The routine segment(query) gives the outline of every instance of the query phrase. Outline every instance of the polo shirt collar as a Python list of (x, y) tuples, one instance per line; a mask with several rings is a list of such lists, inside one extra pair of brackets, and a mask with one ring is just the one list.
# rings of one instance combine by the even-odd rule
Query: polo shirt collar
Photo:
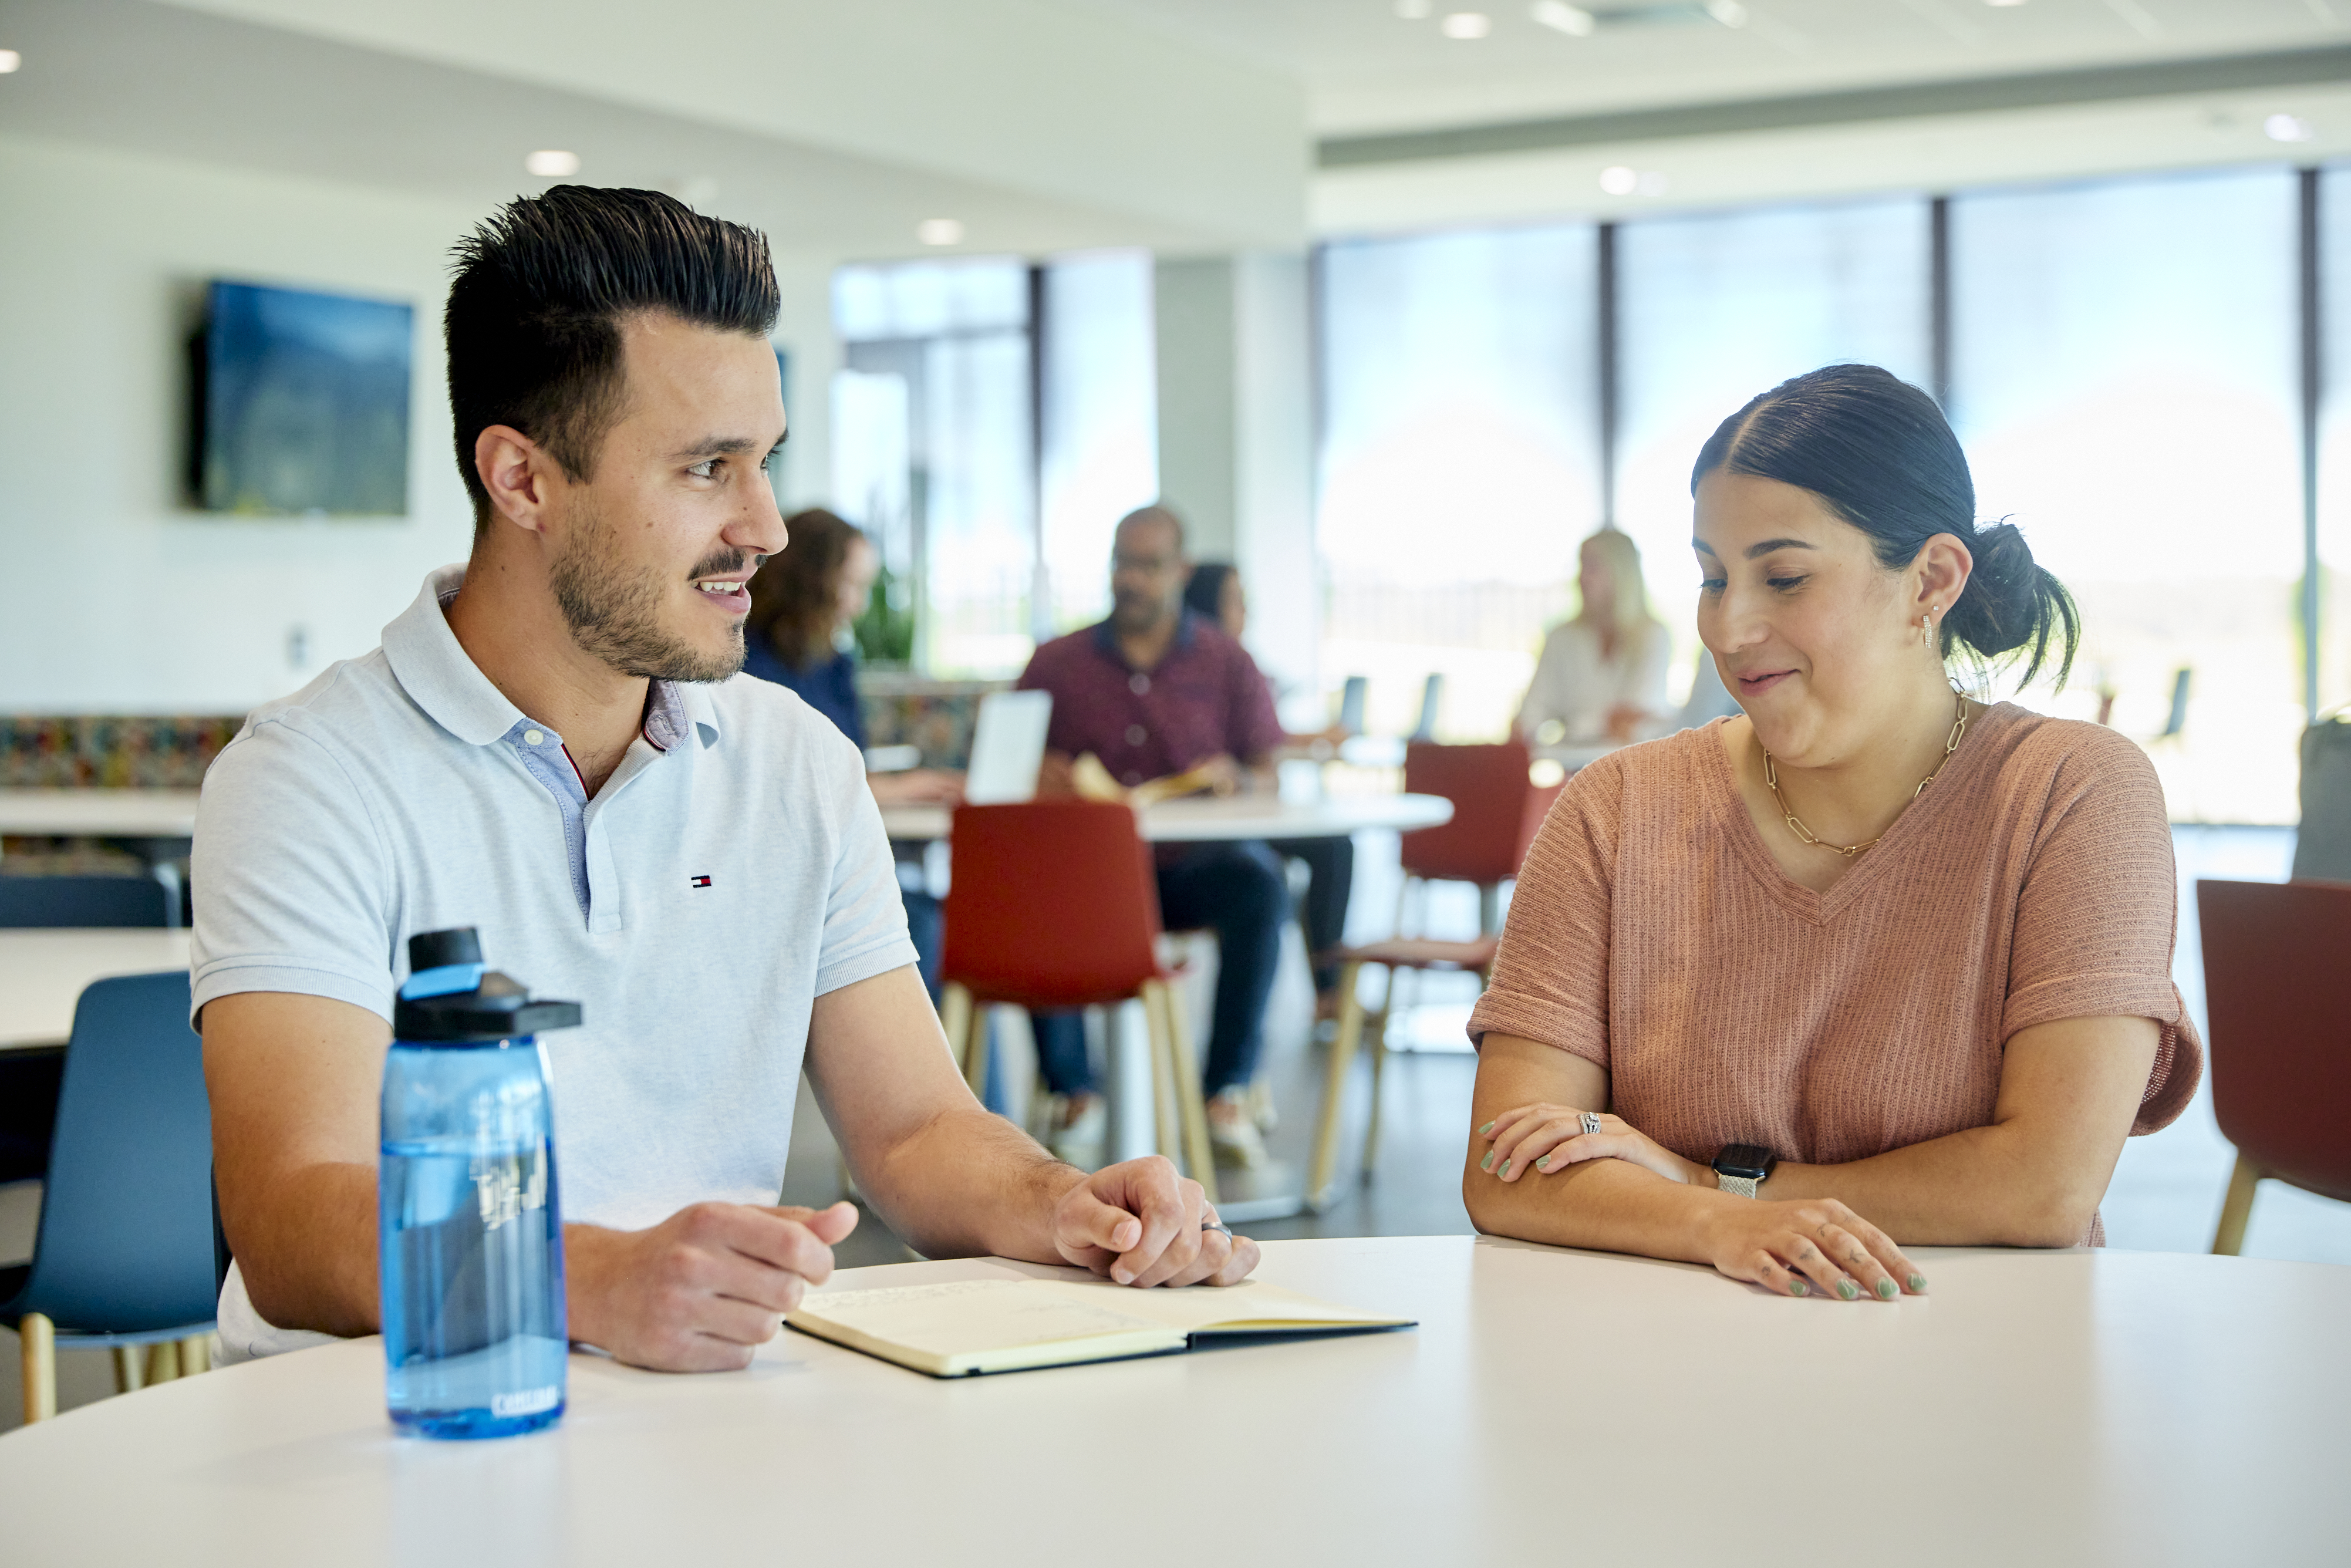
[[(483, 746), (505, 737), (526, 716), (496, 687), (467, 655), (446, 621), (444, 606), (463, 584), (465, 569), (461, 563), (430, 572), (415, 601), (382, 631), (382, 645), (386, 659), (403, 690), (435, 722), (466, 745)], [(643, 731), (649, 742), (667, 751), (691, 729), (705, 748), (718, 744), (723, 732), (714, 702), (702, 685), (657, 681), (653, 684)]]
[[(1107, 617), (1092, 628), (1092, 639), (1097, 649), (1123, 668), (1130, 667), (1118, 643), (1113, 621)], [(1177, 628), (1169, 650), (1170, 658), (1176, 653), (1188, 650), (1196, 639), (1196, 624), (1202, 619), (1197, 612), (1187, 607), (1181, 612)]]

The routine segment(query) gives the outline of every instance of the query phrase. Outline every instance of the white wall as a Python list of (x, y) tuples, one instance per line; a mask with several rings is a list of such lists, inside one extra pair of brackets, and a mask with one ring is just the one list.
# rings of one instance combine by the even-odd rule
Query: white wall
[[(471, 542), (471, 513), (452, 458), (438, 329), (449, 246), (484, 214), (471, 209), (344, 186), (0, 136), (0, 711), (18, 713), (233, 714), (298, 687), (330, 661), (367, 652), (434, 567), (463, 559)], [(193, 297), (214, 276), (406, 299), (418, 310), (412, 402), (410, 513), (406, 518), (258, 521), (191, 511), (182, 497), (185, 382), (183, 348)], [(835, 361), (827, 292), (831, 258), (778, 257), (785, 309), (778, 338), (792, 353), (796, 418), (785, 482), (787, 499), (821, 499), (828, 476), (824, 393)], [(308, 655), (298, 666), (288, 655), (297, 626)]]

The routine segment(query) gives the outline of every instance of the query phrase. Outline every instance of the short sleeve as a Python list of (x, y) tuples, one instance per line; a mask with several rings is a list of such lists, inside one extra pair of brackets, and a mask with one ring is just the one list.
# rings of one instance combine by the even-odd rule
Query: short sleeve
[(1468, 1030), (1476, 1044), (1488, 1033), (1503, 1033), (1553, 1046), (1609, 1067), (1609, 978), (1612, 940), (1612, 871), (1623, 811), (1623, 768), (1611, 758), (1579, 771), (1553, 804), (1528, 852), (1515, 887), (1490, 984), (1472, 1013)]
[(263, 722), (224, 749), (203, 781), (191, 871), (194, 910), (191, 973), (194, 1012), (224, 995), (261, 990), (316, 995), (365, 1008), (389, 1021), (394, 984), (393, 881), (389, 849), (366, 803), (365, 792), (330, 747), (284, 721)]
[(1281, 745), (1284, 737), (1268, 682), (1252, 657), (1237, 643), (1233, 650), (1233, 691), (1231, 695), (1231, 733), (1228, 744), (1229, 754), (1245, 763), (1267, 758)]
[(2036, 1025), (2074, 1018), (2146, 1017), (2160, 1026), (2160, 1041), (2133, 1134), (2154, 1132), (2176, 1118), (2192, 1097), (2201, 1074), (2202, 1048), (2170, 975), (2178, 919), (2177, 879), (2165, 801), (2151, 763), (2135, 745), (2108, 732), (2091, 730), (2059, 759), (2017, 905), (2001, 1040)]
[(827, 898), (813, 993), (820, 996), (887, 971), (917, 964), (917, 957), (910, 937), (894, 862), (878, 806), (863, 778), (852, 747), (842, 745), (844, 766), (831, 785), (840, 791), (841, 822)]

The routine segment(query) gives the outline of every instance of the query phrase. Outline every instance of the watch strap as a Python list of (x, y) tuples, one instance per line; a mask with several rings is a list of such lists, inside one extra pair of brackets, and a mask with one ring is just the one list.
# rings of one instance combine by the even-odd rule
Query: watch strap
[(1732, 1176), (1717, 1171), (1717, 1180), (1719, 1190), (1741, 1197), (1754, 1199), (1757, 1196), (1761, 1178)]

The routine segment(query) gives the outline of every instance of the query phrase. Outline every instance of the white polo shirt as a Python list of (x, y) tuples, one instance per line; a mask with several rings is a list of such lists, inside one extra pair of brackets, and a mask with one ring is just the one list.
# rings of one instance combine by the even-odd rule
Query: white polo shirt
[[(645, 728), (596, 798), (588, 800), (555, 733), (519, 712), (467, 658), (442, 612), (465, 575), (452, 567), (436, 572), (370, 655), (336, 664), (295, 695), (256, 710), (205, 776), (194, 841), (193, 1006), (246, 990), (297, 992), (340, 999), (390, 1019), (412, 934), (458, 925), (479, 928), (485, 960), (544, 996), (580, 1001), (583, 1027), (547, 1036), (564, 1218), (619, 1228), (644, 1228), (695, 1201), (776, 1202), (814, 998), (915, 961), (884, 831), (854, 745), (787, 688), (742, 675), (713, 685), (655, 684)], [(235, 1359), (318, 1341), (261, 1322), (233, 1270), (219, 1306), (224, 1348)]]

